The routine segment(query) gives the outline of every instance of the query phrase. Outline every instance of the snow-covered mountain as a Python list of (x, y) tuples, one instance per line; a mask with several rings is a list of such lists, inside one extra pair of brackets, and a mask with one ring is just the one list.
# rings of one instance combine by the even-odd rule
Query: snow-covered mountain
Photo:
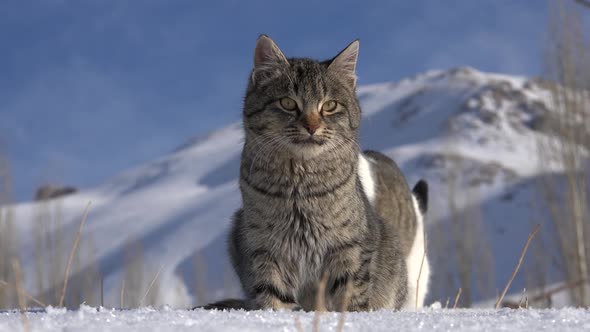
[[(358, 95), (365, 114), (360, 136), (363, 148), (382, 151), (395, 159), (404, 171), (411, 185), (420, 178), (427, 178), (431, 188), (431, 208), (427, 219), (430, 255), (433, 266), (431, 300), (443, 300), (454, 295), (458, 287), (470, 290), (468, 296), (475, 301), (493, 298), (509, 277), (532, 225), (539, 219), (537, 178), (550, 168), (542, 168), (538, 155), (538, 140), (549, 135), (544, 122), (550, 112), (548, 104), (549, 92), (535, 80), (480, 72), (470, 68), (459, 68), (446, 71), (432, 71), (398, 82), (359, 86)], [(63, 267), (87, 202), (92, 202), (80, 243), (79, 257), (73, 267), (71, 285), (78, 285), (93, 271), (104, 277), (104, 305), (120, 306), (120, 297), (132, 296), (131, 291), (147, 290), (152, 279), (159, 272), (157, 285), (150, 292), (157, 302), (180, 307), (202, 303), (227, 296), (239, 296), (239, 287), (227, 260), (225, 239), (232, 213), (240, 204), (237, 175), (243, 136), (240, 123), (234, 123), (181, 147), (168, 155), (115, 176), (101, 185), (48, 203), (23, 203), (12, 207), (18, 232), (20, 254), (25, 274), (25, 287), (31, 294), (47, 293), (62, 285), (60, 280), (46, 276), (41, 284), (37, 279), (42, 265)], [(123, 278), (129, 275), (129, 252), (140, 252), (146, 267), (141, 278)], [(560, 276), (549, 263), (540, 267), (547, 283), (560, 281)], [(512, 289), (521, 291), (532, 272), (523, 269), (515, 281)], [(546, 231), (539, 239), (548, 249), (552, 246)], [(39, 251), (47, 254), (48, 246), (58, 254), (45, 256), (39, 264)], [(46, 244), (39, 249), (39, 238), (45, 239)], [(54, 238), (60, 238), (60, 246), (52, 242)], [(90, 282), (99, 293), (99, 284)]]

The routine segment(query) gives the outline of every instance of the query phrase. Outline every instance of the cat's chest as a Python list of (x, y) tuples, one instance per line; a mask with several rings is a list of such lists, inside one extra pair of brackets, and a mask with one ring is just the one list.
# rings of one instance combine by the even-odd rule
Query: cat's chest
[(306, 264), (316, 263), (323, 254), (324, 248), (328, 247), (337, 234), (334, 234), (333, 229), (327, 225), (331, 223), (318, 211), (298, 207), (296, 204), (292, 204), (288, 207), (284, 207), (282, 211), (271, 217), (266, 221), (272, 224), (269, 234), (269, 241), (274, 242), (275, 246), (281, 248), (286, 257), (291, 257), (299, 262), (303, 259)]
[(315, 218), (308, 218), (295, 211), (289, 221), (285, 223), (285, 227), (281, 227), (281, 236), (277, 237), (281, 242), (285, 257), (289, 259), (293, 274), (297, 276), (297, 285), (301, 286), (305, 284), (310, 280), (318, 278), (326, 256), (325, 248), (330, 247), (330, 244), (335, 236), (329, 231)]
[(320, 247), (333, 236), (331, 227), (329, 226), (330, 222), (326, 217), (327, 216), (318, 209), (310, 208), (303, 208), (294, 203), (288, 204), (273, 218), (268, 221), (274, 224), (273, 228), (278, 235), (277, 238), (300, 251), (310, 250), (315, 251)]

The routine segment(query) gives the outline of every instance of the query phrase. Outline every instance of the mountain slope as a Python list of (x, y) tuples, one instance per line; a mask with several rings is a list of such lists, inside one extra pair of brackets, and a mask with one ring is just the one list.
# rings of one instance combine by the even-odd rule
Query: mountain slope
[[(515, 263), (533, 220), (538, 220), (538, 212), (534, 207), (537, 178), (543, 175), (537, 155), (538, 140), (549, 137), (543, 122), (549, 113), (547, 90), (534, 81), (523, 78), (483, 73), (470, 68), (458, 68), (447, 71), (433, 71), (395, 83), (386, 83), (358, 87), (358, 93), (364, 113), (361, 135), (362, 147), (383, 151), (395, 159), (406, 174), (411, 185), (420, 178), (427, 178), (432, 189), (432, 207), (428, 217), (429, 250), (434, 267), (431, 299), (443, 299), (454, 294), (458, 287), (468, 287), (470, 301), (494, 297), (497, 289), (502, 288)], [(19, 251), (24, 266), (26, 287), (30, 292), (49, 294), (58, 284), (57, 279), (46, 276), (42, 284), (37, 281), (39, 265), (34, 256), (40, 251), (33, 244), (38, 237), (62, 238), (63, 246), (53, 247), (59, 257), (66, 257), (87, 201), (93, 201), (80, 243), (93, 245), (86, 257), (82, 253), (72, 272), (72, 285), (80, 284), (90, 271), (98, 268), (104, 279), (105, 305), (119, 306), (123, 279), (128, 272), (123, 269), (132, 243), (140, 247), (148, 269), (134, 287), (145, 291), (158, 269), (158, 287), (151, 292), (155, 302), (181, 307), (239, 294), (239, 289), (228, 262), (225, 247), (225, 237), (232, 213), (240, 204), (237, 178), (242, 139), (240, 124), (231, 124), (150, 163), (121, 173), (97, 187), (48, 203), (24, 203), (13, 207), (21, 245)], [(550, 265), (544, 269), (551, 283), (560, 280), (560, 275)], [(52, 214), (59, 221), (40, 223), (40, 215)], [(515, 282), (515, 289), (522, 289), (526, 282), (522, 273)], [(548, 168), (559, 176), (559, 167)]]

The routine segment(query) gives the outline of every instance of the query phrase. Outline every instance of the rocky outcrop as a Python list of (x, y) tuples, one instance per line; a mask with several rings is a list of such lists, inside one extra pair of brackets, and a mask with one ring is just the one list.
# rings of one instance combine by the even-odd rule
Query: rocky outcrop
[(45, 185), (41, 185), (37, 190), (34, 197), (34, 201), (42, 201), (56, 198), (72, 194), (78, 191), (78, 189), (74, 187), (70, 186)]

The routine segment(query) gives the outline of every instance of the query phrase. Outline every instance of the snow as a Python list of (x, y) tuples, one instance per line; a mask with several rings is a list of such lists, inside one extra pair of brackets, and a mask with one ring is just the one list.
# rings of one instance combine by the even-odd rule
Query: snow
[(343, 322), (343, 331), (522, 331), (586, 331), (590, 329), (590, 311), (586, 309), (516, 309), (489, 310), (475, 309), (426, 309), (418, 311), (392, 312), (383, 310), (369, 313), (346, 313), (342, 319), (341, 313), (314, 313), (279, 311), (254, 311), (250, 312), (238, 311), (225, 312), (198, 310), (192, 311), (171, 309), (166, 307), (161, 309), (145, 308), (124, 311), (83, 306), (75, 311), (49, 308), (44, 311), (27, 313), (28, 323), (23, 323), (23, 317), (17, 311), (0, 313), (0, 331), (25, 331), (24, 324), (29, 324), (31, 331), (146, 331), (314, 331), (314, 320), (318, 319), (317, 325), (320, 331), (338, 331), (339, 323)]
[[(420, 178), (427, 178), (432, 191), (431, 208), (425, 220), (427, 231), (440, 224), (448, 223), (448, 173), (454, 170), (462, 174), (459, 186), (466, 199), (457, 201), (458, 210), (467, 210), (473, 205), (481, 206), (482, 223), (479, 250), (489, 252), (495, 260), (490, 263), (491, 293), (473, 293), (475, 302), (495, 297), (495, 290), (503, 288), (531, 227), (530, 221), (543, 214), (530, 208), (537, 191), (534, 182), (549, 170), (540, 168), (536, 150), (539, 138), (550, 139), (546, 134), (526, 125), (535, 113), (527, 113), (534, 103), (546, 104), (547, 91), (523, 78), (479, 72), (470, 68), (458, 68), (447, 71), (432, 71), (395, 83), (384, 83), (358, 87), (358, 93), (364, 115), (361, 131), (362, 148), (382, 151), (396, 160), (412, 185)], [(80, 257), (80, 265), (72, 267), (72, 278), (79, 277), (85, 269), (97, 265), (104, 279), (105, 306), (118, 305), (127, 247), (134, 242), (141, 243), (148, 272), (140, 286), (146, 289), (154, 273), (162, 266), (155, 303), (184, 308), (226, 297), (240, 296), (239, 286), (230, 268), (225, 246), (225, 239), (231, 216), (240, 203), (237, 177), (243, 138), (241, 124), (234, 123), (195, 140), (154, 161), (120, 173), (96, 188), (86, 188), (71, 196), (41, 204), (30, 202), (12, 206), (19, 234), (20, 252), (25, 278), (25, 289), (33, 295), (46, 294), (62, 284), (60, 278), (57, 285), (46, 279), (41, 290), (36, 279), (35, 242), (34, 231), (40, 227), (37, 215), (42, 211), (50, 211), (60, 222), (42, 224), (47, 234), (63, 233), (64, 246), (58, 256), (66, 257), (86, 204), (92, 202), (80, 243), (81, 252), (91, 242), (95, 244), (89, 257)], [(449, 248), (429, 244), (433, 279), (427, 303), (453, 296), (460, 285), (447, 285), (448, 276), (456, 273), (457, 268), (448, 259)], [(189, 317), (205, 329), (216, 314), (158, 310), (153, 316), (180, 320), (182, 315)], [(138, 319), (138, 324), (149, 325), (146, 311), (83, 313), (98, 317), (118, 314), (130, 321)], [(39, 314), (39, 322), (74, 325), (77, 311), (55, 315)], [(433, 316), (464, 318), (467, 325), (472, 314), (492, 319), (493, 315), (484, 311), (451, 313), (443, 310)], [(275, 315), (287, 323), (290, 313), (251, 313), (259, 324)], [(421, 313), (396, 313), (400, 323), (407, 327), (420, 318)], [(367, 329), (367, 316), (353, 314), (355, 327)], [(547, 270), (548, 283), (559, 283), (563, 277), (554, 270)], [(525, 285), (525, 277), (520, 273), (513, 284), (517, 294)], [(537, 312), (542, 318), (560, 316), (561, 312)], [(204, 291), (194, 284), (200, 272)], [(449, 155), (461, 156), (463, 163), (457, 165)], [(543, 243), (548, 250), (555, 250), (554, 244)], [(558, 166), (550, 170), (559, 175)], [(239, 312), (229, 316), (239, 318)]]

